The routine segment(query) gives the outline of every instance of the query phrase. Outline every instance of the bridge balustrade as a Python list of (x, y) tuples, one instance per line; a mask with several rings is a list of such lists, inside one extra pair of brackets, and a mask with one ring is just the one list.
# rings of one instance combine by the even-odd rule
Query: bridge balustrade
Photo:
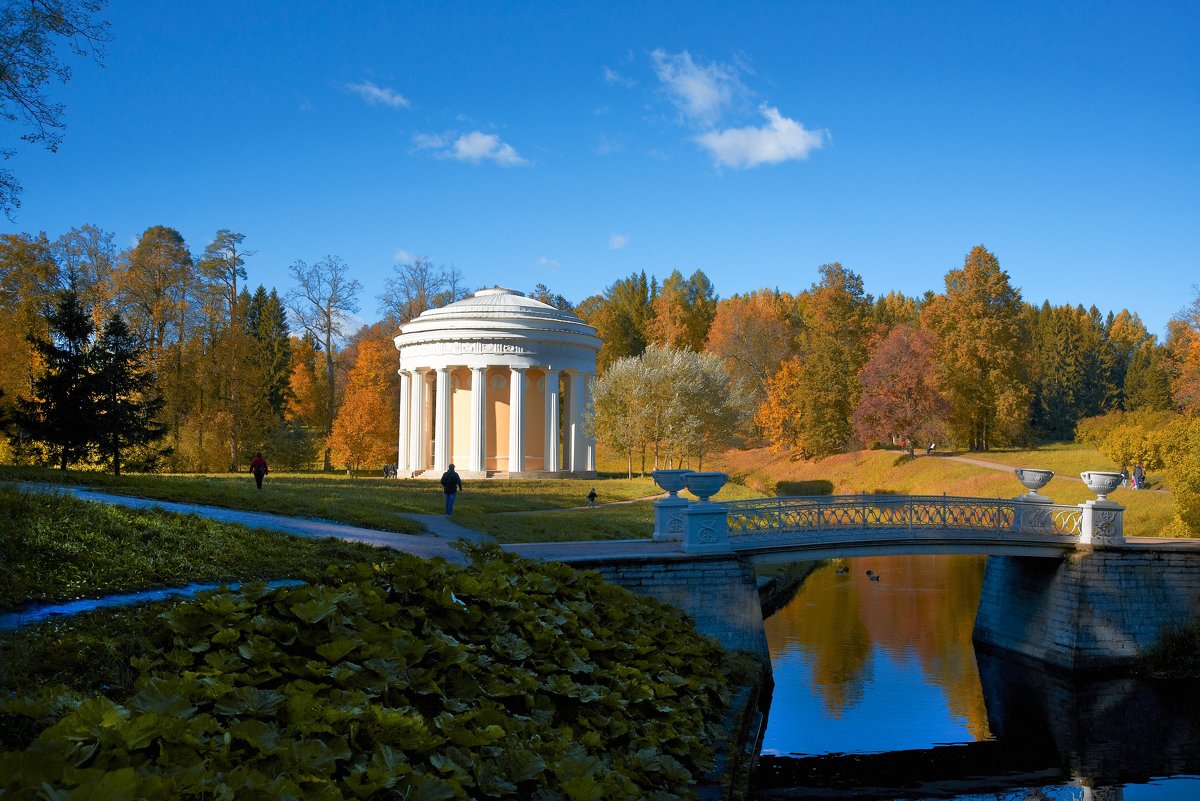
[(888, 531), (938, 531), (972, 533), (1039, 535), (1078, 538), (1084, 530), (1083, 509), (1079, 506), (1024, 502), (1017, 500), (938, 496), (896, 496), (862, 495), (855, 496), (784, 497), (725, 502), (729, 540), (734, 549), (759, 539), (779, 535), (827, 534), (841, 532)]

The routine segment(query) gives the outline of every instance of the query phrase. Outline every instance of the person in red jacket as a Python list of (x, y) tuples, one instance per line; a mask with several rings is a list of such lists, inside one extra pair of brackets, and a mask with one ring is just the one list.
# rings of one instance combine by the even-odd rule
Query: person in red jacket
[(250, 471), (253, 475), (258, 489), (261, 490), (262, 486), (263, 478), (269, 471), (267, 462), (260, 451), (259, 451), (250, 463)]

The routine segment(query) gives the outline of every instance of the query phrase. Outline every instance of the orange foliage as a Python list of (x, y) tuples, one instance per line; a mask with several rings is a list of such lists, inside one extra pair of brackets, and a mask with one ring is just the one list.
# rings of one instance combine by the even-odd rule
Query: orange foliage
[(378, 341), (368, 340), (360, 343), (357, 361), (350, 372), (343, 400), (327, 443), (332, 461), (354, 471), (365, 465), (381, 465), (395, 458), (398, 438), (398, 401), (396, 388), (389, 377), (395, 375), (395, 352)]

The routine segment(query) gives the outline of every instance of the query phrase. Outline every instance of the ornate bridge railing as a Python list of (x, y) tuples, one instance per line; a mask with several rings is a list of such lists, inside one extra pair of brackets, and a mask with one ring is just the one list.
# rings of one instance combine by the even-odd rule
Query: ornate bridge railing
[(863, 495), (847, 496), (787, 497), (725, 502), (729, 542), (733, 548), (750, 547), (752, 542), (777, 535), (830, 534), (840, 532), (892, 531), (897, 532), (944, 531), (948, 533), (1068, 537), (1078, 538), (1084, 530), (1084, 511), (1082, 507), (1044, 503), (1028, 503), (1016, 500), (937, 496), (902, 496)]

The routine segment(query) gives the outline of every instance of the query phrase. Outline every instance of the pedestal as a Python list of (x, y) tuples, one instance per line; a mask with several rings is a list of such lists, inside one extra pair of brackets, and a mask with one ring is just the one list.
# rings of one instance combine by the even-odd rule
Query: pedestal
[(655, 520), (655, 528), (651, 538), (655, 541), (682, 541), (686, 530), (685, 516), (684, 512), (690, 504), (687, 500), (676, 495), (672, 494), (653, 503)]
[(1123, 512), (1126, 507), (1113, 501), (1097, 499), (1080, 504), (1083, 510), (1081, 532), (1079, 543), (1085, 545), (1119, 544), (1126, 542), (1123, 533)]
[(1053, 500), (1034, 491), (1015, 497), (1017, 517), (1014, 521), (1014, 529), (1017, 533), (1026, 534), (1048, 534), (1053, 533), (1053, 517), (1051, 511)]
[(728, 535), (727, 508), (722, 504), (707, 502), (687, 503), (684, 512), (686, 531), (681, 550), (686, 553), (732, 553)]

